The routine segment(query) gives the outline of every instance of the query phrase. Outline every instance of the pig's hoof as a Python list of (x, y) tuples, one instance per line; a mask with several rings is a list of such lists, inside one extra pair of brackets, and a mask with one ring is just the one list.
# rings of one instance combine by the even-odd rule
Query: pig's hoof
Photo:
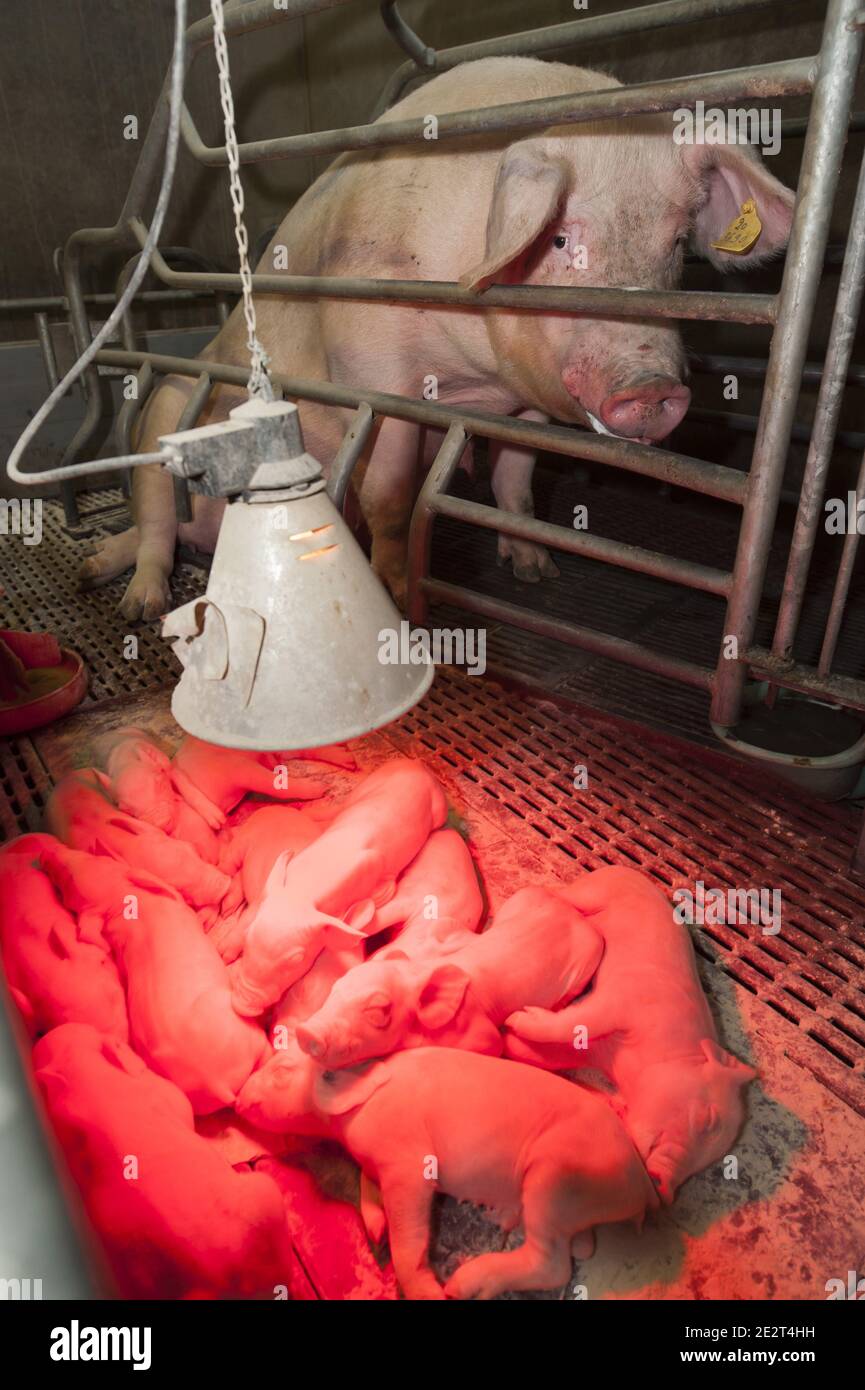
[(129, 584), (119, 605), (119, 612), (128, 621), (153, 621), (165, 614), (170, 606), (171, 599), (167, 578), (162, 572), (141, 571), (137, 570)]
[(135, 564), (138, 545), (137, 528), (133, 527), (117, 535), (108, 536), (92, 542), (85, 547), (85, 559), (79, 569), (79, 584), (82, 589), (92, 589), (108, 583)]
[(463, 1264), (447, 1281), (444, 1287), (445, 1297), (452, 1299), (469, 1299), (488, 1300), (500, 1292), (502, 1287), (498, 1274), (494, 1276), (492, 1269), (487, 1267), (488, 1256), (479, 1256)]
[(536, 583), (543, 579), (555, 579), (561, 573), (545, 547), (531, 542), (519, 541), (500, 535), (498, 550), (498, 563), (504, 566), (510, 559), (515, 577), (522, 582)]

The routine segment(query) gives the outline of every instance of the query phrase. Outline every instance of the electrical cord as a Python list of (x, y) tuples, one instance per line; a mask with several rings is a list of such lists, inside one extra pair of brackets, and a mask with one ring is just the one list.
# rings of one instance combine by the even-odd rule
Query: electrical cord
[(172, 455), (168, 450), (114, 457), (31, 473), (22, 472), (19, 463), (33, 439), (59, 402), (76, 382), (117, 327), (148, 272), (151, 258), (160, 236), (170, 197), (177, 159), (185, 70), (185, 50), (187, 19), (187, 0), (175, 0), (175, 31), (171, 66), (170, 111), (162, 179), (156, 206), (141, 256), (125, 289), (105, 323), (63, 379), (53, 390), (31, 420), (16, 443), (7, 461), (6, 470), (10, 479), (21, 484), (30, 485), (62, 481), (74, 477), (154, 463), (165, 463)]

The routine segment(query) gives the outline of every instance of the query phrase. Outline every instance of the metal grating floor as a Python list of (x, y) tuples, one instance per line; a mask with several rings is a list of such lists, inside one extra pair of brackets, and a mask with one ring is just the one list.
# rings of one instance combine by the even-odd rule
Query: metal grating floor
[[(443, 670), (425, 701), (386, 732), (392, 745), (406, 744), (429, 761), (457, 805), (470, 806), (498, 828), (488, 854), (502, 883), (522, 863), (558, 878), (613, 862), (641, 867), (669, 893), (702, 880), (708, 887), (781, 889), (783, 926), (775, 937), (744, 926), (703, 927), (695, 937), (709, 971), (721, 970), (782, 1021), (784, 1051), (865, 1116), (865, 891), (846, 878), (859, 818), (851, 806), (809, 802), (715, 751), (646, 731), (645, 724), (673, 722), (699, 740), (700, 710), (688, 704), (690, 692), (649, 680), (616, 667), (617, 684), (606, 681), (603, 666), (584, 655), (498, 628), (489, 638), (499, 663), (521, 680), (517, 689)], [(3, 625), (51, 629), (82, 653), (91, 671), (91, 689), (74, 725), (90, 727), (173, 682), (177, 668), (154, 628), (137, 628), (138, 658), (128, 661), (123, 653), (124, 626), (114, 612), (124, 579), (90, 595), (74, 591), (79, 545), (64, 529), (59, 508), (46, 506), (44, 544), (26, 549), (26, 563), (3, 575)], [(560, 582), (533, 590), (542, 602), (591, 623), (624, 621), (643, 632), (655, 612), (653, 633), (675, 632), (682, 644), (697, 621), (666, 584), (646, 580), (626, 604), (620, 574), (594, 566), (572, 574), (566, 557)], [(0, 830), (6, 837), (37, 826), (51, 784), (50, 733), (0, 744)], [(481, 543), (495, 538), (459, 536), (448, 552), (451, 577), (476, 583), (479, 569), (513, 592), (514, 582), (503, 570), (484, 569)], [(78, 534), (119, 524), (118, 494), (93, 494)], [(175, 579), (176, 602), (200, 593), (206, 581), (200, 569), (184, 564)], [(588, 767), (588, 789), (573, 790), (574, 764)], [(594, 703), (639, 719), (638, 725), (589, 707)], [(626, 528), (632, 521), (612, 507), (615, 524)], [(438, 569), (446, 528), (437, 527)]]

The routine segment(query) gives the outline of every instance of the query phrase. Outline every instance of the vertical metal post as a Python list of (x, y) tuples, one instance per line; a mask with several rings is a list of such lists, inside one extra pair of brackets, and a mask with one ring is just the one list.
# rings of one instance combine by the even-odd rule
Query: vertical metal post
[(374, 413), (366, 402), (362, 402), (358, 407), (346, 432), (330, 467), (327, 491), (337, 509), (342, 512), (346, 494), (352, 473), (370, 435), (375, 418)]
[(415, 503), (410, 524), (407, 573), (408, 609), (410, 622), (415, 625), (425, 625), (428, 617), (428, 601), (420, 582), (429, 573), (433, 522), (435, 511), (431, 503), (435, 496), (447, 491), (468, 441), (468, 435), (463, 426), (455, 422), (450, 427), (431, 467)]
[[(735, 637), (740, 657), (752, 646), (807, 345), (808, 334), (816, 301), (863, 37), (853, 24), (862, 0), (830, 0), (819, 57), (810, 119), (799, 182), (799, 193), (780, 295), (745, 506), (724, 630), (725, 638)], [(723, 648), (719, 656), (711, 715), (713, 723), (729, 730), (738, 721), (747, 668), (740, 659), (727, 659)]]
[(774, 655), (782, 659), (791, 655), (797, 628), (818, 527), (823, 513), (823, 498), (865, 285), (865, 160), (863, 156), (830, 332), (829, 341), (817, 403), (772, 649)]

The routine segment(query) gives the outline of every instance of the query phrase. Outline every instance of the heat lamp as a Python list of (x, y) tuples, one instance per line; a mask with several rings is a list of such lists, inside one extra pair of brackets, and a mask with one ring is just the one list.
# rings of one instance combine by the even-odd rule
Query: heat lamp
[(408, 665), (385, 661), (389, 638), (403, 619), (329, 496), (319, 463), (305, 451), (297, 408), (292, 403), (251, 399), (234, 409), (226, 422), (161, 437), (167, 470), (187, 480), (191, 490), (228, 498), (205, 594), (166, 615), (162, 630), (185, 669), (172, 697), (172, 714), (186, 732), (215, 745), (263, 751), (310, 747), (351, 739), (397, 719), (426, 693), (435, 672), (431, 662)]

